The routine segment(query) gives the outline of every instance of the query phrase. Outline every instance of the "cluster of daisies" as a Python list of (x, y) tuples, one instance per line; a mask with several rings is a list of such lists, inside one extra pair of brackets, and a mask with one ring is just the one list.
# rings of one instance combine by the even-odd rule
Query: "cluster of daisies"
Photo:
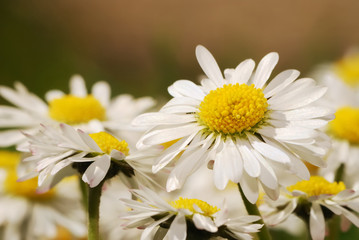
[[(321, 240), (327, 235), (336, 236), (353, 225), (359, 228), (359, 176), (357, 172), (359, 165), (359, 53), (351, 53), (339, 61), (321, 66), (313, 74), (313, 78), (300, 78), (297, 70), (285, 70), (272, 77), (272, 72), (279, 59), (278, 53), (269, 53), (261, 59), (257, 66), (252, 59), (243, 60), (238, 66), (221, 71), (211, 53), (204, 46), (197, 46), (196, 57), (206, 76), (197, 83), (187, 80), (177, 80), (168, 89), (171, 99), (160, 107), (152, 97), (135, 98), (128, 94), (111, 97), (111, 89), (107, 82), (96, 82), (89, 94), (84, 81), (78, 74), (70, 79), (70, 90), (68, 94), (58, 90), (48, 91), (43, 99), (30, 92), (19, 82), (12, 88), (0, 85), (0, 96), (12, 105), (0, 105), (0, 173), (0, 239), (113, 239), (170, 240), (203, 239), (270, 239), (270, 235), (261, 233), (279, 227), (286, 228), (285, 222), (295, 221), (296, 232), (302, 232), (306, 225), (312, 239)], [(92, 200), (96, 188), (98, 200), (98, 218), (91, 222), (96, 213)]]

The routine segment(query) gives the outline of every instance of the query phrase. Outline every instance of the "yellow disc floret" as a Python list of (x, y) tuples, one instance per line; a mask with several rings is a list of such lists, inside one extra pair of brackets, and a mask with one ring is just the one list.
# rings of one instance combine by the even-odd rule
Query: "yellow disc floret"
[(215, 90), (213, 90), (204, 98), (199, 107), (199, 112), (198, 114), (200, 123), (204, 124), (212, 131), (224, 134), (234, 134), (241, 133), (245, 130), (249, 130), (262, 120), (267, 110), (268, 104), (261, 89), (256, 89), (253, 84), (251, 86), (244, 84), (239, 85), (238, 83), (234, 85), (229, 84)]
[(298, 190), (306, 193), (308, 197), (314, 196), (318, 196), (322, 194), (326, 194), (333, 195), (337, 194), (342, 191), (346, 189), (346, 188), (343, 182), (335, 182), (331, 183), (324, 178), (320, 176), (311, 176), (309, 181), (304, 180), (296, 183), (296, 184), (286, 188), (291, 192), (295, 190)]
[(79, 97), (71, 95), (66, 95), (61, 98), (55, 99), (49, 102), (49, 114), (51, 118), (57, 121), (62, 122), (69, 124), (77, 124), (86, 123), (93, 119), (104, 120), (105, 118), (105, 109), (98, 100), (91, 95), (84, 97)]
[(16, 152), (2, 150), (1, 152), (0, 150), (0, 168), (13, 169), (15, 169), (20, 160), (20, 153)]
[(97, 143), (97, 144), (104, 153), (109, 154), (110, 154), (112, 150), (117, 150), (121, 152), (127, 156), (129, 153), (128, 143), (124, 140), (120, 141), (116, 138), (110, 134), (105, 132), (100, 132), (98, 133), (93, 133), (88, 135)]
[(357, 144), (359, 143), (359, 108), (346, 107), (339, 109), (335, 114), (335, 119), (330, 122), (329, 127), (330, 130), (333, 134), (335, 136), (342, 139), (345, 139), (352, 143)]
[(36, 191), (38, 184), (38, 180), (37, 178), (33, 178), (22, 182), (17, 182), (18, 177), (15, 170), (8, 170), (6, 178), (4, 183), (5, 189), (5, 191), (9, 194), (20, 197), (23, 197), (31, 200), (38, 201), (48, 200), (52, 198), (54, 195), (55, 191), (54, 189), (50, 189), (50, 190), (44, 193), (37, 193)]
[(342, 59), (336, 63), (334, 67), (335, 71), (342, 80), (346, 83), (351, 86), (357, 86), (359, 83), (359, 54), (353, 54)]
[[(220, 209), (215, 206), (212, 206), (205, 202), (201, 200), (196, 199), (192, 199), (184, 198), (180, 197), (178, 200), (170, 202), (170, 205), (177, 209), (187, 209), (193, 213), (199, 213), (206, 216), (211, 216), (220, 210)], [(200, 209), (201, 209), (202, 212), (197, 212), (195, 208), (193, 207), (194, 203)]]

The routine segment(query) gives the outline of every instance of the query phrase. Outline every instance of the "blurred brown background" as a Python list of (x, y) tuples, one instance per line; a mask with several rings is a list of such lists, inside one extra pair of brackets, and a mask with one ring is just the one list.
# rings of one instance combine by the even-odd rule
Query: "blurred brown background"
[(222, 69), (235, 66), (246, 58), (252, 58), (257, 61), (270, 51), (278, 51), (281, 57), (276, 72), (293, 67), (298, 69), (305, 75), (318, 63), (338, 59), (349, 47), (358, 45), (359, 41), (359, 1), (355, 0), (340, 1), (324, 0), (281, 1), (277, 0), (268, 1), (230, 0), (226, 1), (212, 0), (194, 0), (120, 1), (41, 0), (37, 1), (0, 1), (0, 84), (11, 85), (15, 81), (25, 82), (29, 89), (42, 96), (49, 89), (57, 88), (67, 91), (68, 80), (73, 73), (84, 75), (89, 87), (94, 81), (105, 80), (111, 83), (114, 93), (130, 93), (136, 96), (148, 95), (168, 97), (166, 89), (174, 81), (180, 79), (196, 80), (202, 72), (196, 61), (194, 51), (197, 44), (203, 44), (213, 53)]

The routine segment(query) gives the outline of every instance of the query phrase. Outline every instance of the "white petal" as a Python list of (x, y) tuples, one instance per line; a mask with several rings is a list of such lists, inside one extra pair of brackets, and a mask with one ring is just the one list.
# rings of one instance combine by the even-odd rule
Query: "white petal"
[(52, 90), (48, 91), (45, 95), (45, 98), (47, 102), (51, 102), (52, 100), (60, 98), (64, 96), (65, 95), (62, 91), (58, 90)]
[(111, 93), (111, 89), (108, 83), (104, 81), (100, 81), (100, 82), (95, 83), (92, 88), (92, 94), (96, 99), (100, 101), (100, 102), (105, 108), (109, 105)]
[(232, 140), (228, 139), (223, 145), (223, 148), (216, 156), (213, 169), (214, 173), (214, 177), (217, 188), (221, 189), (225, 188), (229, 180), (234, 181), (232, 182), (238, 183), (241, 177), (243, 169), (243, 162), (242, 157)]
[(194, 214), (193, 217), (193, 221), (197, 229), (209, 231), (207, 232), (217, 232), (218, 230), (218, 229), (211, 218), (200, 214)]
[(84, 79), (79, 75), (75, 75), (71, 77), (70, 82), (70, 93), (78, 97), (86, 97), (87, 95), (87, 90)]
[(82, 180), (87, 183), (88, 183), (91, 188), (95, 187), (103, 180), (107, 173), (111, 163), (109, 156), (105, 155), (103, 155), (103, 156), (92, 163), (86, 170), (82, 177)]
[(300, 74), (300, 72), (296, 70), (287, 70), (280, 73), (274, 78), (272, 80), (263, 91), (265, 98), (269, 99), (268, 98), (274, 95), (285, 88), (297, 78)]
[(236, 145), (238, 149), (241, 154), (243, 161), (243, 166), (248, 175), (252, 177), (258, 177), (260, 174), (260, 166), (258, 161), (256, 157), (252, 152), (253, 149), (251, 147), (248, 141), (246, 140), (237, 139), (237, 143), (238, 142)]
[(209, 146), (205, 145), (192, 150), (191, 151), (187, 150), (183, 153), (181, 157), (172, 171), (167, 181), (166, 188), (168, 192), (181, 188), (184, 183), (189, 175), (198, 169), (207, 160), (208, 154), (208, 147)]
[(263, 57), (261, 61), (260, 61), (256, 70), (253, 78), (253, 82), (256, 88), (263, 88), (263, 87), (269, 78), (275, 66), (278, 62), (279, 56), (276, 52), (272, 52)]
[(212, 80), (214, 84), (218, 87), (222, 86), (224, 82), (224, 80), (221, 72), (216, 61), (210, 52), (204, 47), (200, 45), (199, 44), (196, 48), (196, 56), (199, 63), (201, 67), (210, 80)]
[(186, 125), (159, 130), (155, 130), (149, 133), (143, 137), (140, 141), (142, 140), (143, 144), (148, 145), (152, 145), (161, 144), (167, 142), (187, 136), (195, 132), (199, 132), (203, 127), (195, 124), (186, 124)]
[(24, 135), (19, 131), (21, 130), (6, 130), (0, 132), (0, 147), (7, 147), (18, 144), (19, 143), (26, 139)]
[(309, 222), (310, 226), (310, 233), (313, 240), (323, 240), (325, 236), (325, 222), (323, 213), (319, 204), (315, 203), (313, 203), (310, 212), (310, 218)]
[(185, 240), (187, 235), (187, 228), (186, 223), (185, 216), (180, 213), (179, 212), (171, 224), (170, 229), (169, 227), (168, 235), (169, 239), (174, 240)]
[(272, 214), (267, 217), (265, 217), (266, 222), (273, 226), (278, 224), (287, 219), (293, 212), (297, 206), (297, 205), (296, 201), (290, 201), (283, 209), (278, 211), (276, 214), (272, 215)]
[(268, 100), (269, 108), (273, 110), (289, 110), (298, 108), (303, 107), (317, 100), (323, 96), (327, 90), (327, 88), (325, 87), (311, 87), (313, 88), (308, 88), (295, 90), (291, 91), (286, 94), (281, 95), (277, 97), (274, 96)]
[(177, 80), (172, 86), (171, 93), (176, 92), (178, 93), (174, 95), (179, 95), (185, 97), (190, 97), (202, 101), (205, 95), (203, 91), (201, 90), (199, 86), (188, 80)]
[(259, 153), (268, 158), (272, 160), (277, 161), (283, 163), (287, 163), (291, 160), (287, 154), (276, 147), (272, 145), (265, 142), (259, 140), (255, 135), (249, 133), (247, 134), (246, 134), (253, 148), (259, 152)]
[(256, 178), (252, 178), (244, 172), (243, 171), (241, 182), (240, 180), (240, 185), (242, 189), (244, 194), (249, 202), (253, 204), (255, 204), (258, 198), (258, 185), (257, 180)]
[(235, 84), (237, 83), (242, 84), (246, 84), (251, 76), (255, 65), (254, 61), (251, 59), (247, 59), (239, 64), (236, 68), (231, 75), (230, 82), (230, 83)]
[(154, 231), (156, 227), (162, 223), (163, 222), (169, 219), (172, 215), (169, 215), (165, 217), (158, 220), (154, 222), (148, 226), (146, 227), (141, 236), (141, 240), (147, 240), (151, 238)]
[(142, 114), (134, 119), (132, 123), (132, 124), (140, 126), (149, 126), (163, 124), (169, 125), (176, 124), (186, 123), (195, 121), (194, 115), (190, 114), (172, 114), (160, 112), (156, 112), (154, 113), (148, 113)]

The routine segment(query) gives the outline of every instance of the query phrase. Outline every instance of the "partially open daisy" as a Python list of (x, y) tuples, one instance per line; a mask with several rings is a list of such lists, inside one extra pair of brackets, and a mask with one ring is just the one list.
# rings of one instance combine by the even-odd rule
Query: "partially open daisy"
[(92, 89), (91, 94), (88, 94), (83, 77), (76, 75), (70, 79), (70, 93), (66, 94), (59, 90), (54, 90), (47, 92), (46, 97), (47, 103), (29, 91), (21, 83), (15, 83), (15, 90), (8, 87), (0, 86), (0, 95), (15, 106), (0, 106), (0, 128), (6, 128), (0, 132), (0, 146), (5, 147), (21, 143), (25, 138), (18, 129), (34, 134), (40, 123), (49, 124), (56, 124), (60, 122), (79, 127), (87, 132), (97, 132), (105, 130), (122, 137), (127, 137), (145, 130), (140, 128), (134, 129), (130, 124), (133, 118), (154, 105), (154, 101), (151, 97), (146, 97), (135, 99), (130, 95), (126, 94), (120, 95), (110, 100), (111, 90), (109, 84), (102, 81), (95, 84)]
[(129, 221), (124, 226), (130, 228), (138, 227), (139, 228), (144, 228), (141, 238), (141, 240), (153, 239), (154, 235), (161, 234), (168, 236), (168, 239), (186, 240), (190, 233), (193, 239), (209, 239), (212, 237), (229, 237), (235, 239), (252, 239), (251, 233), (257, 232), (263, 226), (260, 224), (251, 224), (256, 221), (261, 217), (255, 216), (241, 216), (231, 219), (227, 218), (227, 209), (220, 209), (201, 200), (197, 199), (180, 198), (174, 201), (166, 202), (150, 189), (146, 188), (139, 190), (132, 190), (132, 192), (139, 200), (125, 199), (120, 199), (124, 204), (131, 209), (123, 218)]
[(84, 237), (86, 234), (85, 213), (80, 203), (80, 197), (77, 182), (69, 179), (46, 193), (41, 194), (36, 192), (37, 184), (37, 179), (35, 178), (22, 182), (17, 182), (17, 177), (16, 167), (20, 160), (20, 153), (0, 151), (0, 168), (1, 172), (0, 185), (0, 210), (1, 214), (0, 221), (0, 226), (2, 230), (0, 233), (0, 239), (51, 239), (56, 237), (59, 233), (59, 227), (67, 231), (72, 238), (77, 237)]
[[(255, 66), (254, 61), (250, 59), (243, 61), (234, 69), (226, 69), (224, 78), (215, 60), (208, 50), (202, 46), (197, 46), (196, 53), (198, 61), (208, 78), (202, 80), (199, 86), (188, 80), (177, 80), (168, 90), (173, 97), (159, 112), (143, 114), (136, 118), (133, 123), (140, 126), (144, 125), (153, 127), (140, 140), (137, 145), (139, 149), (157, 145), (166, 145), (163, 152), (153, 166), (153, 171), (157, 172), (171, 162), (176, 162), (167, 182), (167, 190), (171, 191), (180, 188), (187, 177), (202, 165), (214, 160), (213, 167), (215, 184), (220, 189), (224, 189), (229, 180), (240, 184), (248, 200), (253, 203), (258, 199), (258, 182), (262, 185), (266, 192), (276, 199), (278, 184), (286, 184), (278, 178), (277, 172), (285, 173), (298, 176), (305, 179), (309, 179), (309, 173), (301, 159), (308, 155), (313, 155), (310, 162), (317, 166), (325, 166), (320, 157), (325, 153), (328, 146), (328, 139), (318, 128), (325, 126), (332, 115), (331, 109), (318, 106), (316, 102), (326, 91), (325, 87), (316, 86), (315, 81), (309, 78), (297, 79), (299, 72), (295, 70), (288, 70), (280, 73), (269, 82), (269, 77), (278, 60), (278, 53), (270, 53), (261, 60), (255, 72), (252, 73)], [(171, 145), (167, 146), (169, 141)]]
[(60, 131), (57, 127), (45, 126), (43, 124), (41, 130), (35, 135), (26, 134), (29, 141), (29, 149), (25, 148), (21, 151), (30, 151), (32, 156), (25, 158), (23, 162), (35, 163), (37, 168), (20, 179), (24, 180), (39, 175), (38, 183), (40, 192), (46, 191), (64, 177), (78, 172), (82, 174), (82, 180), (87, 183), (91, 188), (97, 186), (103, 179), (107, 179), (121, 173), (128, 177), (132, 177), (135, 173), (135, 169), (140, 169), (139, 164), (129, 158), (129, 149), (126, 141), (120, 141), (109, 133), (103, 132), (88, 134), (80, 130), (76, 130), (71, 126), (64, 124), (60, 124)]
[(310, 233), (313, 240), (320, 240), (324, 239), (325, 233), (325, 223), (334, 215), (341, 215), (351, 221), (355, 226), (359, 227), (359, 204), (359, 195), (355, 190), (347, 189), (343, 182), (330, 182), (321, 176), (312, 176), (309, 181), (305, 180), (299, 182), (294, 185), (287, 187), (287, 191), (281, 195), (278, 201), (265, 201), (268, 206), (264, 206), (265, 212), (262, 212), (265, 222), (271, 225), (275, 225), (287, 219), (291, 214), (295, 214), (302, 219), (309, 223)]

